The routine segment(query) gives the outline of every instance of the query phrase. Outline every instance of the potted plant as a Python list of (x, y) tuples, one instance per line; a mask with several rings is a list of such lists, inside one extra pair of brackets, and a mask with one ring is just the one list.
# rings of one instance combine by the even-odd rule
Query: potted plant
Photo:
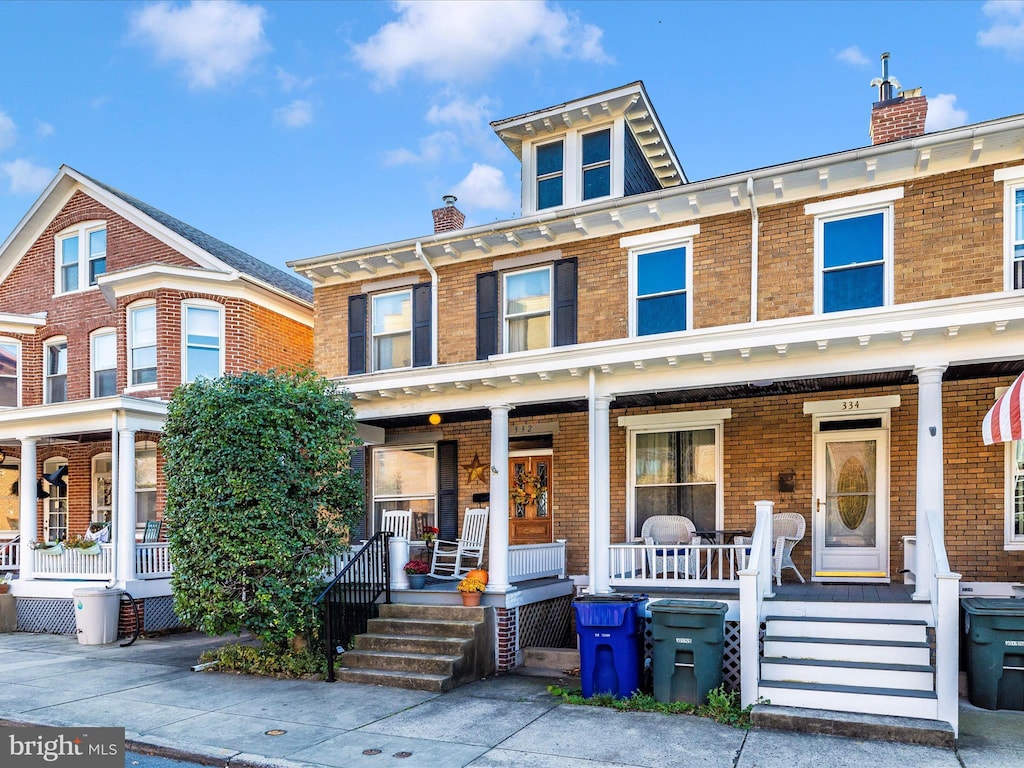
[(99, 542), (77, 535), (70, 535), (63, 543), (65, 550), (76, 550), (85, 555), (100, 555), (101, 549)]
[(485, 582), (477, 578), (471, 578), (467, 577), (460, 581), (457, 588), (461, 595), (464, 606), (476, 606), (480, 605), (481, 593), (485, 592), (486, 586)]
[(0, 594), (5, 594), (9, 591), (10, 585), (13, 579), (12, 574), (6, 572), (0, 579)]
[(403, 570), (408, 576), (411, 589), (422, 589), (425, 585), (426, 579), (430, 569), (429, 565), (424, 560), (414, 559), (409, 561), (403, 566)]
[(432, 526), (425, 526), (423, 530), (423, 539), (428, 549), (432, 548), (435, 539), (439, 533), (439, 528)]
[(31, 549), (50, 556), (55, 556), (63, 554), (64, 550), (63, 542), (59, 541), (50, 542), (44, 541), (32, 541), (30, 544)]

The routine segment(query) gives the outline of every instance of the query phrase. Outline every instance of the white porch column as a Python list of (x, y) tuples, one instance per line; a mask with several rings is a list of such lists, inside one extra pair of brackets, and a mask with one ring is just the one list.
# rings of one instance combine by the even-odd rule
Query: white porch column
[(19, 504), (20, 564), (19, 578), (26, 580), (34, 578), (34, 554), (30, 544), (39, 538), (37, 511), (37, 463), (37, 438), (20, 438)]
[(509, 534), (508, 503), (509, 498), (508, 455), (508, 416), (512, 406), (508, 404), (491, 405), (490, 484), (489, 551), (488, 556), (489, 578), (487, 592), (510, 592), (508, 561)]
[(114, 521), (115, 561), (115, 578), (120, 582), (132, 581), (135, 577), (135, 543), (136, 511), (135, 458), (135, 430), (122, 428), (118, 430), (117, 481), (117, 515)]
[(593, 504), (594, 511), (592, 536), (594, 541), (594, 558), (591, 568), (592, 594), (606, 594), (612, 592), (609, 584), (610, 557), (609, 553), (610, 537), (610, 464), (609, 406), (612, 398), (608, 396), (596, 396), (592, 405), (594, 412), (593, 431), (590, 437), (593, 447), (594, 462), (592, 466), (594, 495)]
[(918, 420), (917, 443), (916, 492), (916, 561), (913, 567), (916, 579), (914, 600), (930, 600), (933, 577), (933, 553), (925, 513), (929, 510), (935, 510), (940, 527), (939, 534), (944, 535), (943, 514), (944, 498), (943, 446), (942, 425), (942, 376), (947, 367), (944, 363), (916, 367), (913, 372), (918, 381)]

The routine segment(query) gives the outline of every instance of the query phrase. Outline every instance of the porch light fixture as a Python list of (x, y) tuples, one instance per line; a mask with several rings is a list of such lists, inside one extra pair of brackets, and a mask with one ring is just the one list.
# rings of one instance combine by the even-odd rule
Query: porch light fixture
[(787, 471), (780, 472), (778, 478), (778, 487), (780, 492), (795, 492), (795, 470), (785, 470)]
[(436, 413), (433, 413), (428, 416), (428, 421), (430, 425), (436, 426), (442, 423), (442, 418), (440, 414)]

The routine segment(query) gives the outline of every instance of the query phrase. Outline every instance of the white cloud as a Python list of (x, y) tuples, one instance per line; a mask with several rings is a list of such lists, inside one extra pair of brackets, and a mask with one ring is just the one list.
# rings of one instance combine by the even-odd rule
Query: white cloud
[(41, 138), (49, 137), (55, 133), (55, 129), (53, 125), (41, 120), (37, 120), (36, 133)]
[(418, 152), (405, 148), (386, 151), (384, 158), (384, 165), (389, 166), (435, 163), (445, 158), (451, 158), (458, 148), (458, 139), (451, 131), (440, 131), (431, 134), (420, 140), (420, 147)]
[(541, 1), (504, 0), (449, 2), (442, 0), (403, 1), (395, 3), (398, 19), (382, 26), (369, 40), (353, 47), (354, 55), (361, 67), (374, 74), (380, 85), (393, 85), (406, 73), (413, 72), (430, 81), (459, 82), (478, 80), (505, 61), (523, 58), (531, 54), (596, 62), (611, 61), (601, 46), (602, 29), (594, 25), (583, 23), (578, 15)]
[(282, 90), (287, 93), (294, 91), (306, 90), (313, 85), (313, 77), (303, 78), (288, 72), (279, 66), (277, 69), (276, 76)]
[(305, 126), (311, 123), (313, 119), (313, 114), (312, 105), (307, 101), (298, 99), (286, 106), (275, 110), (274, 116), (277, 122), (289, 128), (296, 128)]
[(452, 189), (452, 193), (458, 197), (460, 205), (466, 210), (492, 209), (501, 211), (505, 215), (518, 208), (519, 200), (508, 187), (504, 174), (500, 169), (484, 164), (474, 163), (469, 174)]
[(2, 111), (0, 111), (0, 151), (7, 149), (14, 145), (16, 138), (17, 131), (16, 126), (12, 118)]
[(18, 159), (0, 165), (0, 169), (9, 177), (9, 191), (14, 194), (37, 194), (43, 190), (49, 182), (54, 173), (50, 169), (37, 165), (26, 159)]
[(246, 72), (255, 59), (270, 48), (264, 37), (263, 22), (267, 12), (263, 7), (230, 0), (218, 2), (193, 2), (183, 7), (164, 1), (149, 5), (133, 13), (131, 22), (132, 32), (145, 44), (153, 47), (158, 60), (181, 65), (191, 88), (213, 88), (225, 80), (239, 77)]
[(925, 129), (928, 132), (938, 131), (964, 125), (968, 122), (968, 114), (966, 110), (958, 109), (955, 105), (957, 95), (942, 93), (928, 99), (928, 108)]
[(850, 46), (840, 51), (835, 57), (837, 61), (844, 62), (856, 66), (863, 66), (871, 63), (868, 58), (858, 46)]
[(980, 46), (1002, 49), (1014, 59), (1024, 58), (1024, 0), (990, 0), (982, 6), (982, 12), (992, 20), (990, 28), (977, 32), (977, 41)]
[(452, 123), (471, 126), (475, 127), (487, 122), (489, 115), (489, 100), (485, 95), (472, 103), (459, 96), (454, 96), (447, 104), (435, 104), (430, 107), (425, 117), (428, 123), (437, 124)]

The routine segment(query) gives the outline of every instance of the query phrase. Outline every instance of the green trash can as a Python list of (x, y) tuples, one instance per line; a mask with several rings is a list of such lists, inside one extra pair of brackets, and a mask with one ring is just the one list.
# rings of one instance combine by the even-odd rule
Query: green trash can
[(721, 686), (725, 636), (724, 623), (728, 606), (723, 602), (670, 599), (651, 603), (653, 650), (653, 689), (655, 699), (663, 703), (682, 701), (697, 705), (705, 702), (709, 691)]
[(962, 601), (968, 648), (968, 688), (969, 700), (973, 705), (987, 709), (1024, 710), (1024, 599), (971, 598)]

